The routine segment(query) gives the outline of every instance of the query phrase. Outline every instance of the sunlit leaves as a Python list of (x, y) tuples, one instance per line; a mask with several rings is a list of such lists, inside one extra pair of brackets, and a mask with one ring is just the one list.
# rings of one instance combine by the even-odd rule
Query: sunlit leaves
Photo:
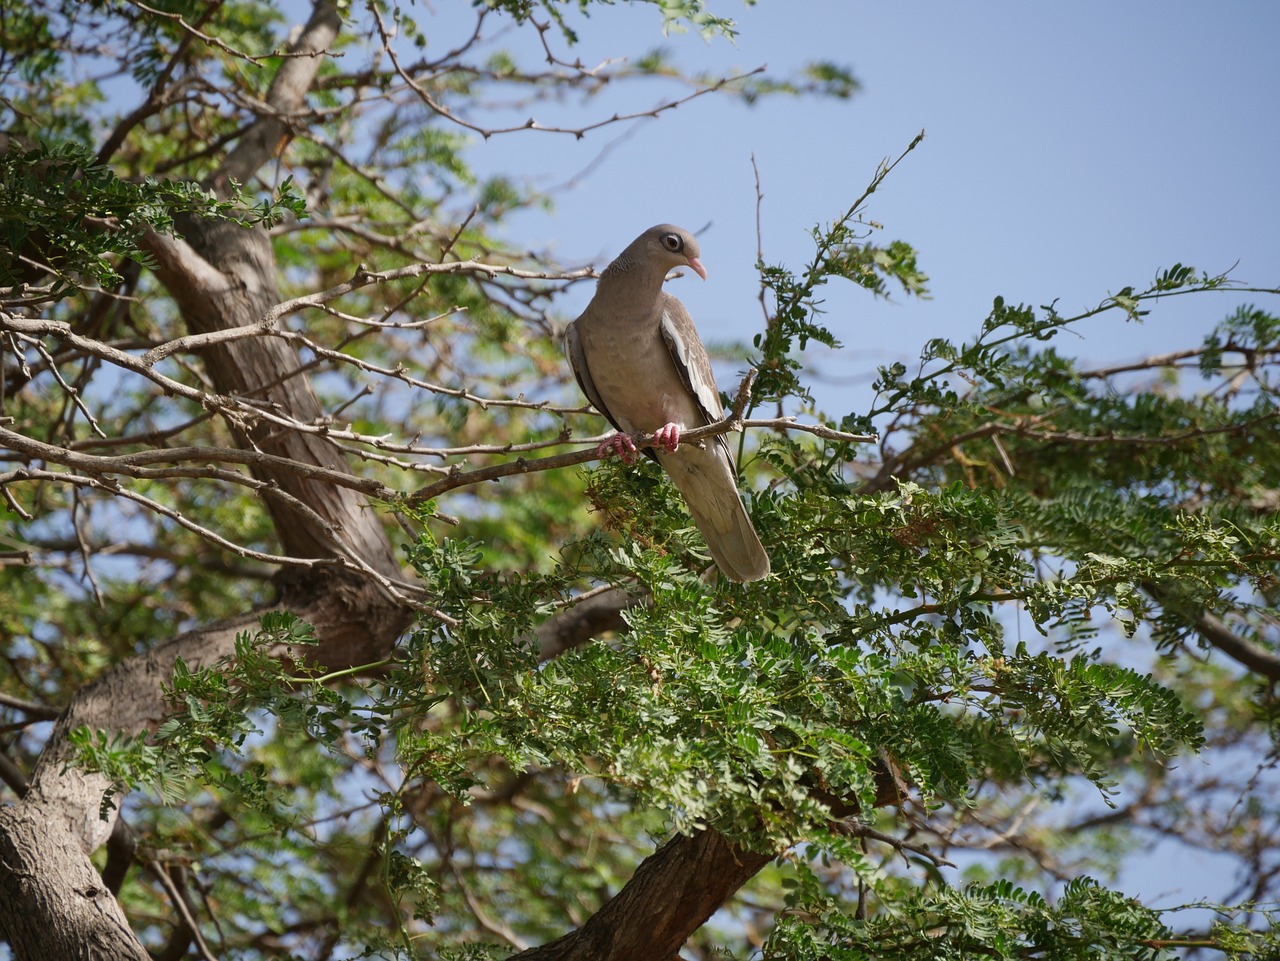
[(880, 913), (868, 919), (857, 919), (834, 912), (823, 912), (813, 928), (793, 919), (784, 919), (775, 929), (766, 947), (768, 957), (841, 961), (959, 961), (979, 956), (1020, 961), (1030, 956), (1085, 961), (1102, 956), (1147, 961), (1174, 958), (1172, 934), (1159, 913), (1104, 888), (1089, 877), (1071, 881), (1055, 903), (1003, 880), (989, 885), (908, 894), (897, 901), (900, 911)]
[[(1202, 618), (1216, 618), (1268, 653), (1277, 580), (1276, 318), (1243, 307), (1182, 358), (1115, 372), (1088, 370), (1062, 350), (1060, 334), (1090, 316), (1143, 317), (1164, 299), (1224, 286), (1178, 263), (1078, 316), (995, 298), (989, 315), (880, 369), (871, 409), (839, 415), (843, 429), (881, 433), (877, 446), (755, 430), (742, 442), (745, 497), (776, 574), (750, 586), (719, 580), (683, 502), (654, 464), (536, 472), (454, 493), (396, 528), (421, 606), (415, 626), (385, 661), (333, 675), (299, 665), (307, 629), (287, 615), (267, 615), (224, 662), (174, 672), (163, 722), (147, 738), (81, 730), (78, 761), (134, 793), (129, 822), (206, 884), (229, 954), (313, 925), (328, 940), (315, 953), (479, 958), (476, 905), (528, 942), (551, 941), (585, 920), (671, 831), (715, 828), (752, 849), (785, 853), (751, 897), (764, 917), (786, 907), (765, 949), (771, 957), (1151, 957), (1166, 934), (1154, 913), (1082, 879), (1051, 901), (1007, 881), (955, 888), (923, 847), (895, 850), (899, 834), (940, 837), (1025, 795), (1057, 816), (1063, 797), (1127, 799), (1128, 778), (1202, 744), (1206, 703), (1232, 719), (1223, 739), (1276, 714), (1271, 693), (1212, 661), (1186, 657), (1132, 669), (1132, 651), (1203, 654)], [(603, 88), (602, 73), (523, 69), (516, 55), (477, 49), (414, 74), (431, 107), (385, 61), (356, 63), (376, 32), (346, 31), (261, 181), (282, 187), (222, 200), (197, 185), (252, 119), (281, 62), (274, 9), (164, 1), (147, 5), (203, 24), (200, 38), (171, 17), (114, 4), (44, 5), (75, 16), (131, 10), (141, 42), (117, 69), (172, 96), (126, 134), (105, 169), (86, 148), (11, 147), (0, 186), (9, 279), (20, 278), (19, 254), (51, 263), (66, 285), (114, 284), (147, 230), (169, 230), (177, 213), (269, 225), (283, 297), (334, 287), (367, 269), (459, 259), (526, 266), (532, 258), (494, 239), (509, 212), (545, 201), (518, 167), (481, 179), (466, 154), (474, 136), (439, 109), (467, 116), (514, 91), (520, 100)], [(506, 460), (599, 427), (599, 418), (552, 407), (569, 395), (552, 284), (460, 273), (366, 285), (319, 310), (285, 317), (280, 332), (307, 337), (296, 376), (314, 385), (326, 415), (306, 429), (331, 430), (360, 475), (408, 489), (426, 475)], [(39, 518), (14, 526), (12, 559), (59, 557), (36, 577), (16, 562), (0, 571), (14, 696), (60, 705), (105, 668), (192, 624), (273, 600), (267, 571), (162, 523), (52, 485), (17, 490), (14, 503)], [(811, 404), (807, 349), (839, 346), (822, 297), (833, 280), (869, 296), (927, 296), (927, 278), (911, 245), (883, 237), (866, 204), (892, 165), (841, 215), (814, 228), (806, 263), (760, 265), (768, 323), (737, 355), (759, 369), (754, 402), (796, 411)], [(105, 423), (126, 424), (109, 446), (123, 457), (184, 444), (232, 447), (240, 425), (97, 374), (96, 360), (57, 355), (58, 370)], [(69, 395), (27, 341), (25, 359), (5, 369), (4, 415), (67, 450), (91, 450)], [(92, 312), (89, 291), (59, 306), (76, 326), (141, 354), (177, 312), (145, 270)], [(264, 500), (201, 480), (133, 488), (251, 548), (278, 549)], [(544, 663), (537, 629), (616, 586), (635, 601), (610, 627)], [(50, 23), (25, 8), (12, 18), (10, 76), (34, 84), (58, 69)], [(91, 144), (100, 134), (80, 110), (104, 89), (86, 82), (22, 104), (49, 131)], [(777, 92), (849, 97), (857, 83), (847, 68), (816, 63), (789, 81), (750, 76), (730, 88), (746, 101)], [(487, 6), (550, 35), (600, 4), (493, 2)], [(414, 56), (436, 38), (425, 6), (377, 4)], [(731, 28), (703, 3), (658, 2), (664, 23), (723, 33)], [(150, 936), (167, 928), (172, 912), (132, 882), (121, 895)], [(660, 51), (633, 60), (610, 76), (677, 76), (676, 59)], [(983, 871), (1051, 888), (1038, 864), (984, 861)], [(208, 383), (202, 352), (183, 353), (164, 368), (187, 384)], [(1053, 827), (1052, 817), (1007, 832), (1019, 844)], [(877, 812), (887, 780), (900, 803), (892, 818)], [(1189, 391), (1178, 374), (1199, 368), (1204, 379)], [(1266, 816), (1265, 800), (1248, 798), (1250, 817)], [(885, 836), (857, 834), (879, 815)]]
[[(1207, 379), (1222, 371), (1225, 353), (1229, 350), (1242, 360), (1247, 361), (1260, 351), (1275, 350), (1280, 341), (1280, 318), (1254, 306), (1239, 307), (1206, 338), (1205, 349), (1200, 358), (1200, 370)], [(1275, 387), (1274, 381), (1270, 381), (1271, 387)]]
[(140, 184), (122, 179), (83, 149), (71, 143), (35, 144), (25, 151), (14, 141), (0, 157), (0, 284), (15, 285), (24, 273), (17, 258), (24, 255), (52, 268), (68, 288), (83, 280), (108, 286), (119, 281), (118, 258), (127, 256), (149, 265), (152, 260), (139, 244), (147, 230), (171, 232), (176, 214), (197, 212), (206, 217), (232, 220), (241, 224), (271, 223), (286, 211), (302, 213), (301, 202), (287, 179), (279, 188), (280, 201), (261, 200), (246, 206), (240, 197), (224, 200), (191, 182), (147, 180)]
[[(806, 403), (813, 401), (801, 377), (803, 366), (797, 354), (805, 350), (811, 340), (829, 347), (839, 347), (836, 338), (820, 319), (823, 313), (819, 290), (833, 278), (848, 279), (878, 296), (888, 296), (888, 281), (895, 281), (908, 295), (927, 296), (927, 278), (917, 265), (915, 250), (903, 241), (894, 241), (883, 247), (868, 241), (879, 225), (864, 218), (864, 204), (893, 166), (885, 163), (859, 199), (838, 219), (812, 229), (815, 255), (802, 272), (764, 262), (757, 264), (766, 301), (772, 299), (772, 310), (765, 330), (753, 338), (752, 344), (761, 354), (755, 365), (760, 372), (753, 393), (754, 404), (795, 398)], [(901, 156), (911, 151), (921, 141), (918, 136)]]
[[(660, 9), (664, 31), (683, 32), (691, 27), (707, 39), (720, 35), (732, 38), (735, 32), (733, 20), (714, 14), (703, 0), (644, 0)], [(594, 6), (612, 4), (614, 0), (553, 0), (545, 3), (535, 3), (530, 0), (483, 0), (486, 6), (512, 16), (519, 21), (527, 20), (537, 12), (545, 12), (556, 22), (569, 42), (576, 42), (577, 36), (559, 8), (566, 5), (575, 6), (585, 14)]]
[(763, 97), (772, 94), (812, 94), (847, 99), (855, 95), (860, 89), (860, 84), (848, 68), (831, 62), (819, 61), (805, 65), (796, 77), (784, 78), (765, 75), (755, 75), (744, 79), (737, 87), (746, 103), (754, 104)]

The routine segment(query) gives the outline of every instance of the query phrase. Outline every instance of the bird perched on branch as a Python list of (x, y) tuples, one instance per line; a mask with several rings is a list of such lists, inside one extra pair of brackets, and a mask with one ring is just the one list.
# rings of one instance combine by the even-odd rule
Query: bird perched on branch
[(696, 238), (686, 230), (666, 223), (644, 231), (602, 272), (595, 295), (583, 313), (565, 329), (565, 351), (577, 381), (590, 402), (619, 431), (600, 445), (600, 454), (617, 453), (627, 464), (635, 460), (635, 434), (654, 434), (654, 447), (645, 451), (661, 465), (680, 490), (717, 566), (730, 579), (741, 582), (762, 579), (770, 573), (770, 562), (740, 498), (733, 458), (723, 435), (708, 439), (705, 445), (680, 444), (680, 432), (711, 424), (725, 415), (708, 356), (684, 304), (662, 289), (666, 276), (673, 268), (688, 267), (706, 280)]

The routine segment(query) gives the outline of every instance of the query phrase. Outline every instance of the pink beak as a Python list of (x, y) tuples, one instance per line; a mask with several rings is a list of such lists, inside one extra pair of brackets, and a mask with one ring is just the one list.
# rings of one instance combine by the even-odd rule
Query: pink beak
[(705, 268), (701, 262), (697, 257), (689, 257), (688, 262), (689, 266), (705, 281), (707, 278), (707, 273)]

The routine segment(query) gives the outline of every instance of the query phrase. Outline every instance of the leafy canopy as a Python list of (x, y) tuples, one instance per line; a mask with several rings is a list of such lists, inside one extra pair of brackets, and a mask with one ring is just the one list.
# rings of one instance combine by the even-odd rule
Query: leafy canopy
[[(145, 237), (189, 218), (270, 229), (281, 294), (314, 293), (365, 276), (318, 311), (281, 320), (328, 417), (323, 425), (381, 497), (381, 516), (424, 592), (418, 619), (389, 659), (336, 671), (308, 659), (312, 630), (289, 612), (268, 612), (219, 664), (179, 666), (166, 686), (168, 719), (147, 735), (76, 731), (77, 762), (112, 778), (103, 813), (119, 806), (151, 850), (192, 868), (229, 957), (343, 950), (368, 957), (502, 957), (514, 944), (550, 942), (597, 911), (662, 839), (708, 830), (778, 858), (689, 947), (779, 958), (1154, 958), (1197, 946), (1262, 957), (1278, 950), (1264, 909), (1242, 898), (1208, 929), (1105, 887), (1143, 823), (1203, 848), (1234, 849), (1236, 826), (1193, 835), (1237, 798), (1247, 798), (1254, 850), (1276, 838), (1275, 804), (1258, 787), (1278, 726), (1271, 686), (1244, 683), (1228, 649), (1274, 655), (1278, 565), (1276, 370), (1280, 322), (1264, 305), (1241, 305), (1195, 346), (1127, 368), (1087, 370), (1060, 349), (1060, 336), (1097, 314), (1137, 323), (1173, 296), (1210, 303), (1234, 284), (1179, 263), (1075, 316), (994, 299), (968, 339), (924, 343), (916, 366), (884, 364), (868, 409), (818, 411), (806, 349), (839, 344), (823, 312), (823, 287), (847, 280), (874, 296), (927, 296), (928, 277), (907, 241), (883, 241), (867, 206), (894, 163), (832, 221), (814, 227), (809, 261), (758, 265), (769, 318), (736, 352), (756, 374), (747, 415), (777, 408), (827, 428), (825, 434), (753, 427), (739, 438), (743, 488), (778, 575), (745, 587), (704, 576), (710, 561), (683, 505), (654, 465), (549, 469), (537, 453), (602, 427), (573, 394), (559, 351), (557, 297), (579, 278), (501, 241), (504, 217), (548, 199), (511, 176), (482, 180), (468, 166), (466, 138), (495, 132), (462, 118), (495, 90), (598, 96), (605, 84), (559, 59), (555, 80), (503, 53), (407, 67), (355, 61), (357, 52), (421, 50), (424, 12), (372, 3), (320, 71), (311, 114), (267, 181), (216, 192), (201, 184), (285, 59), (269, 4), (6, 4), (5, 98), (24, 128), (0, 156), (0, 268), (6, 340), (3, 426), (45, 446), (3, 465), (10, 541), (45, 558), (37, 571), (0, 565), (8, 697), (60, 705), (106, 670), (188, 627), (271, 601), (278, 534), (243, 462), (199, 459), (236, 446), (238, 423), (192, 398), (209, 383), (203, 355), (175, 351), (144, 377), (135, 361), (186, 333), (173, 297), (150, 273)], [(177, 92), (135, 123), (101, 113), (103, 85), (65, 83), (89, 33), (143, 89)], [(537, 630), (616, 586), (631, 598), (616, 627), (547, 657)], [(847, 70), (819, 63), (797, 78), (746, 77), (721, 89), (746, 99), (797, 91), (847, 97), (857, 87)], [(162, 888), (135, 873), (120, 897), (147, 944), (161, 946), (182, 924)], [(476, 11), (574, 39), (572, 15), (609, 5), (489, 1)], [(1244, 786), (1189, 781), (1184, 760), (1200, 749), (1246, 757)], [(732, 36), (732, 24), (699, 2), (655, 2), (666, 26)], [(90, 483), (69, 455), (85, 451), (136, 459)], [(671, 62), (655, 53), (615, 76), (673, 76)], [(496, 486), (461, 475), (529, 457)], [(403, 497), (426, 476), (448, 488), (424, 505)], [(411, 269), (475, 259), (494, 269), (426, 274)], [(1258, 898), (1275, 896), (1263, 864), (1252, 865)], [(31, 762), (39, 746), (24, 734), (9, 746)], [(47, 287), (22, 287), (39, 267)]]

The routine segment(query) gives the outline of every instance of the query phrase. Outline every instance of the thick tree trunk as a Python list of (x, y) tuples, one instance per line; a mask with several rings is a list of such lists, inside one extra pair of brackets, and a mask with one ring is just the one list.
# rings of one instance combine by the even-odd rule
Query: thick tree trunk
[(150, 957), (132, 933), (124, 913), (80, 847), (80, 837), (67, 828), (60, 805), (29, 799), (18, 805), (0, 809), (0, 913), (4, 932), (18, 959), (74, 959), (84, 961), (149, 961)]
[[(99, 816), (107, 779), (69, 766), (68, 734), (79, 727), (130, 734), (151, 732), (164, 717), (162, 690), (178, 658), (197, 668), (233, 654), (236, 633), (255, 629), (259, 611), (189, 632), (123, 662), (77, 694), (53, 729), (24, 798), (0, 812), (0, 928), (19, 961), (129, 961), (148, 957), (89, 858), (111, 835), (112, 821)], [(412, 615), (408, 605), (389, 588), (401, 577), (394, 553), (374, 513), (354, 491), (267, 464), (254, 472), (279, 492), (267, 499), (284, 552), (294, 557), (335, 561), (310, 567), (284, 581), (281, 605), (313, 625), (321, 645), (307, 654), (332, 670), (351, 667), (385, 657)], [(623, 889), (579, 930), (520, 956), (539, 961), (664, 961), (773, 855), (739, 848), (711, 829), (693, 836), (674, 838), (643, 863)], [(193, 333), (255, 325), (279, 300), (275, 262), (266, 233), (225, 224), (187, 222), (182, 239), (154, 235), (148, 245), (157, 262), (157, 272)], [(292, 48), (301, 55), (284, 59), (267, 98), (269, 109), (240, 139), (213, 183), (247, 182), (276, 152), (298, 116), (321, 60), (341, 26), (335, 3), (322, 0)], [(323, 414), (294, 350), (282, 340), (262, 335), (215, 345), (203, 357), (218, 393), (252, 398), (266, 409), (304, 425), (314, 425)], [(341, 451), (317, 432), (286, 429), (252, 415), (231, 425), (242, 443), (296, 463), (347, 472)], [(541, 628), (536, 637), (543, 660), (554, 656), (619, 623), (621, 610), (635, 601), (613, 591)]]
[(579, 929), (555, 941), (516, 955), (514, 961), (674, 961), (685, 941), (748, 880), (772, 860), (774, 855), (748, 851), (729, 843), (719, 832), (707, 829), (694, 836), (677, 836), (643, 862), (623, 889)]
[[(129, 734), (152, 731), (164, 716), (162, 688), (179, 656), (190, 666), (206, 666), (233, 654), (236, 633), (255, 628), (259, 612), (247, 612), (238, 618), (187, 633), (126, 661), (78, 693), (54, 727), (23, 800), (0, 813), (0, 927), (19, 961), (148, 958), (89, 858), (111, 833), (112, 821), (99, 817), (107, 779), (67, 765), (69, 732), (80, 727)], [(284, 583), (283, 605), (314, 626), (321, 645), (307, 654), (332, 669), (351, 667), (385, 656), (412, 616), (408, 605), (384, 587), (401, 577), (394, 553), (376, 516), (354, 491), (308, 478), (304, 472), (266, 467), (256, 473), (288, 496), (267, 499), (284, 551), (293, 557), (341, 560), (342, 564), (313, 566)], [(207, 331), (255, 324), (279, 299), (274, 258), (265, 232), (223, 224), (187, 223), (188, 241), (154, 235), (149, 243), (159, 265), (157, 273), (175, 299), (190, 330)], [(293, 348), (270, 338), (251, 338), (210, 350), (207, 366), (218, 393), (251, 397), (301, 424), (314, 423), (322, 412)], [(267, 98), (273, 112), (251, 127), (228, 158), (220, 177), (244, 181), (272, 156), (287, 128), (284, 118), (299, 111), (322, 58), (305, 55), (285, 60)], [(234, 426), (243, 443), (302, 464), (349, 472), (341, 450), (318, 434), (269, 429), (248, 421)], [(333, 2), (319, 2), (293, 50), (314, 54), (329, 48), (341, 23)], [(351, 567), (373, 571), (381, 577), (361, 577)], [(289, 496), (307, 509), (291, 507)]]
[[(155, 237), (151, 245), (159, 261), (158, 275), (176, 298), (189, 331), (201, 333), (254, 325), (280, 301), (274, 256), (266, 232), (223, 222), (186, 221), (182, 222), (184, 241)], [(344, 557), (361, 560), (379, 573), (398, 580), (399, 566), (387, 540), (355, 491), (310, 478), (294, 470), (256, 467), (254, 474), (287, 496), (266, 497), (285, 554), (302, 558)], [(324, 413), (307, 378), (298, 372), (303, 363), (292, 344), (264, 335), (209, 347), (204, 353), (207, 371), (221, 393), (252, 399), (263, 407), (309, 426), (321, 421)], [(247, 419), (233, 426), (242, 445), (295, 462), (348, 473), (349, 467), (341, 450), (321, 434), (287, 429), (271, 421)], [(291, 505), (297, 500), (319, 516), (321, 523)]]

